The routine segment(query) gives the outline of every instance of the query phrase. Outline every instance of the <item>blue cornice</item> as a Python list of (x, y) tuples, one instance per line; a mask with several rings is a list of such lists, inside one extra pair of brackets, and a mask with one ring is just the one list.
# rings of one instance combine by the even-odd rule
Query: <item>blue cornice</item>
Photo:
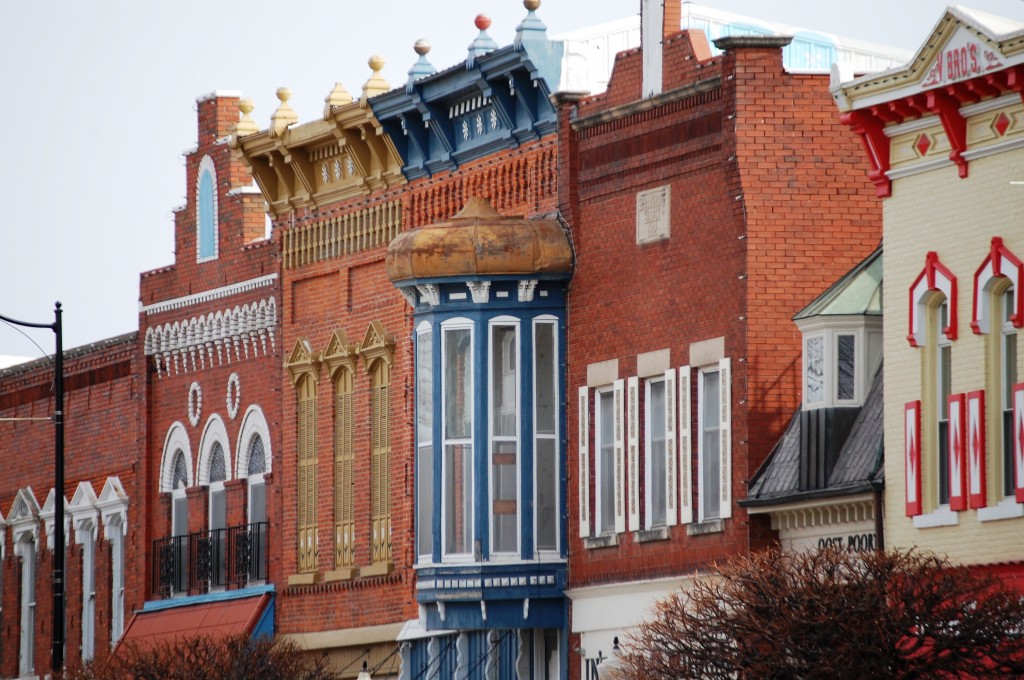
[(404, 175), (409, 180), (456, 168), (463, 164), (550, 134), (556, 129), (556, 111), (549, 99), (561, 76), (563, 42), (548, 40), (542, 25), (531, 12), (518, 31), (515, 44), (484, 53), (441, 72), (419, 76), (410, 71), (410, 80), (401, 87), (371, 98), (369, 102), (374, 114), (391, 138), (402, 159)]

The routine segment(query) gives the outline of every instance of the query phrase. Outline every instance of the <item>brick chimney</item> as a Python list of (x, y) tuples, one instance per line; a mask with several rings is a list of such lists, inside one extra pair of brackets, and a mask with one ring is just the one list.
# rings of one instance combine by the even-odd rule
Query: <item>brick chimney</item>
[(642, 87), (641, 96), (645, 98), (658, 94), (663, 90), (663, 47), (665, 38), (680, 31), (682, 11), (681, 0), (641, 0), (641, 21), (642, 71)]

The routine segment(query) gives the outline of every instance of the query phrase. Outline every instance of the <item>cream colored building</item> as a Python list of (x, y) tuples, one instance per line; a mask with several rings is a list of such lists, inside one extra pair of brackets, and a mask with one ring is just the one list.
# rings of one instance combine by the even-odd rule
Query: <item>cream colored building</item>
[(1024, 379), (1021, 345), (1024, 239), (1024, 159), (1024, 24), (957, 8), (949, 8), (907, 66), (844, 82), (835, 71), (832, 92), (845, 122), (862, 137), (871, 165), (870, 174), (884, 203), (884, 263), (885, 539), (887, 547), (923, 547), (970, 565), (1000, 565), (1018, 575), (1024, 572)]

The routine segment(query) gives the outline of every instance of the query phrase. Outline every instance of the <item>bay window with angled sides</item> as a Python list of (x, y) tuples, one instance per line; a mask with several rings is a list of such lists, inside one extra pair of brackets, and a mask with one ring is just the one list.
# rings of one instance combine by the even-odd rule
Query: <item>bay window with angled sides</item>
[[(565, 479), (565, 293), (571, 269), (571, 253), (565, 233), (559, 221), (501, 217), (483, 201), (474, 200), (448, 222), (403, 232), (389, 246), (386, 265), (389, 277), (413, 308), (415, 499), (417, 596), (427, 629), (561, 627), (566, 613)], [(438, 240), (461, 254), (447, 258), (436, 257)]]

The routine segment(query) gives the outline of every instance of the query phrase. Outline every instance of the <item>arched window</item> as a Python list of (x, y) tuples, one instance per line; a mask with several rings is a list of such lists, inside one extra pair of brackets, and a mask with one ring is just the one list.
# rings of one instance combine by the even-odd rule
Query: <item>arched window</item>
[(209, 456), (209, 528), (212, 553), (211, 557), (212, 571), (210, 575), (211, 587), (222, 587), (226, 585), (227, 573), (227, 507), (224, 483), (227, 477), (227, 469), (222, 442), (216, 441), (212, 446)]
[(198, 172), (196, 191), (197, 261), (202, 261), (214, 259), (218, 256), (218, 200), (217, 194), (216, 171), (211, 157), (207, 155), (201, 160)]

